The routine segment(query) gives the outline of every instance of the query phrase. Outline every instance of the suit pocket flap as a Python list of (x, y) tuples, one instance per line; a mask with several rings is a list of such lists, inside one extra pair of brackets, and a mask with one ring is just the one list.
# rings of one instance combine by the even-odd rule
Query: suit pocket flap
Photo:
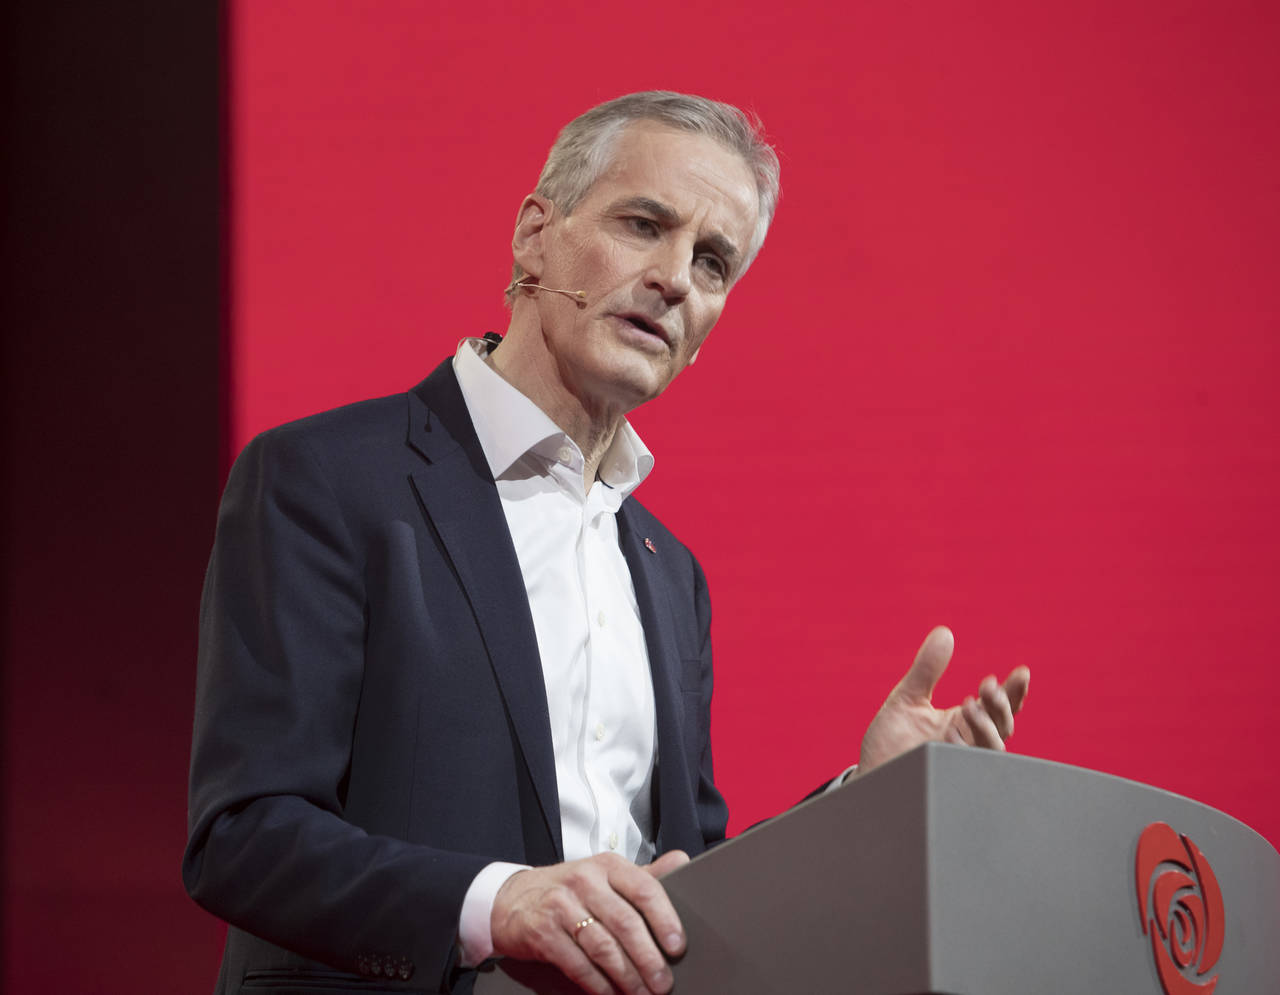
[(427, 990), (420, 987), (406, 987), (400, 984), (389, 984), (386, 980), (369, 978), (344, 972), (332, 972), (312, 970), (279, 969), (252, 971), (246, 974), (238, 990), (245, 995), (268, 992), (272, 995), (360, 995), (364, 993), (397, 993), (401, 995), (429, 995)]

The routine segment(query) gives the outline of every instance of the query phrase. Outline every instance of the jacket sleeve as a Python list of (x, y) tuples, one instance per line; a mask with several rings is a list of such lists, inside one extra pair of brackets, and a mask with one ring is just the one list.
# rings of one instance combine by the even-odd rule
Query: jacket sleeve
[(367, 833), (344, 819), (345, 786), (362, 683), (366, 612), (362, 556), (334, 489), (332, 475), (301, 430), (289, 426), (256, 438), (236, 462), (224, 494), (201, 606), (197, 691), (189, 802), (189, 840), (183, 863), (184, 883), (193, 898), (212, 913), (259, 937), (342, 970), (368, 973), (370, 963), (433, 982), (449, 974), (455, 959), (458, 915), (466, 888), (488, 860)]

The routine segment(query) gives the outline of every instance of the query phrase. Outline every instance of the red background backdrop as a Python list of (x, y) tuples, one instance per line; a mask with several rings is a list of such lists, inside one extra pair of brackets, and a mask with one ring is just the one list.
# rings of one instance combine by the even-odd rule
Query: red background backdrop
[[(773, 233), (693, 370), (634, 420), (659, 461), (639, 496), (697, 551), (713, 587), (718, 685), (714, 719), (718, 772), (738, 829), (777, 810), (855, 757), (860, 732), (932, 623), (951, 624), (959, 647), (939, 697), (956, 701), (990, 671), (1030, 663), (1033, 689), (1013, 749), (1146, 781), (1217, 806), (1277, 841), (1275, 608), (1280, 578), (1280, 305), (1274, 288), (1280, 223), (1280, 12), (1266, 2), (755, 2), (728, 10), (656, 0), (637, 10), (588, 4), (231, 2), (226, 7), (227, 334), (222, 443), (216, 436), (216, 338), (189, 339), (194, 314), (217, 315), (180, 282), (185, 175), (145, 168), (102, 172), (101, 188), (123, 221), (87, 229), (88, 198), (64, 203), (66, 241), (95, 248), (73, 272), (127, 274), (128, 280), (68, 280), (66, 251), (52, 263), (39, 307), (53, 313), (69, 344), (52, 347), (44, 324), (5, 355), (9, 466), (24, 468), (7, 501), (5, 748), (4, 991), (208, 991), (219, 955), (219, 926), (184, 899), (178, 883), (200, 563), (211, 540), (219, 464), (261, 428), (320, 408), (412, 386), (466, 335), (503, 327), (511, 221), (560, 125), (595, 102), (635, 88), (664, 87), (703, 93), (758, 110), (782, 154), (784, 196)], [(149, 13), (61, 33), (53, 57), (32, 60), (35, 96), (105, 89), (150, 72), (151, 88), (118, 87), (136, 154), (197, 146), (158, 59), (178, 34)], [(107, 31), (142, 53), (84, 72)], [(82, 461), (51, 487), (59, 462), (32, 463), (53, 435)], [(64, 186), (81, 191), (103, 144), (93, 135)], [(56, 144), (56, 108), (25, 126), (44, 148)], [(133, 245), (124, 236), (148, 209), (166, 216)], [(110, 341), (85, 330), (115, 321)], [(49, 203), (29, 212), (48, 231)], [(185, 28), (216, 36), (209, 17)]]
[(481, 0), (448, 19), (427, 5), (238, 4), (234, 20), (232, 420), (236, 449), (256, 430), (320, 408), (413, 385), (465, 335), (503, 327), (512, 219), (561, 123), (603, 98), (656, 86), (704, 93), (758, 110), (782, 154), (784, 194), (776, 225), (756, 266), (735, 292), (698, 365), (634, 420), (658, 459), (640, 495), (700, 555), (713, 589), (718, 686), (714, 722), (719, 775), (739, 828), (776, 810), (855, 756), (862, 728), (934, 622), (951, 624), (959, 647), (943, 691), (956, 700), (989, 671), (1032, 665), (1032, 696), (1014, 743), (1017, 750), (1136, 778), (1209, 802), (1280, 840), (1273, 745), (1280, 488), (1280, 308), (1273, 282), (1280, 265), (1278, 17), (1274, 5), (1184, 3), (759, 3), (743, 9), (667, 4), (607, 15), (594, 5), (519, 8)]

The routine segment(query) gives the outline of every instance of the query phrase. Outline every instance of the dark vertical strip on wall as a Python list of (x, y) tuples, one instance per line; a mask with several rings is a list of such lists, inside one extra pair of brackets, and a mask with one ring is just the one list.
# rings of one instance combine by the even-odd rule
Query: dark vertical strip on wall
[(218, 17), (219, 85), (218, 129), (220, 145), (219, 166), (219, 412), (219, 491), (236, 456), (232, 430), (232, 400), (234, 393), (232, 354), (234, 347), (234, 331), (232, 327), (232, 304), (234, 290), (231, 261), (235, 246), (232, 222), (232, 198), (234, 194), (232, 148), (234, 131), (231, 117), (235, 103), (232, 87), (234, 77), (231, 64), (234, 53), (232, 45), (232, 3), (221, 3)]
[(220, 482), (221, 322), (220, 10), (213, 0), (51, 4), (43, 0), (12, 0), (4, 6), (3, 258), (0, 262), (0, 319), (3, 323), (3, 673), (0, 687), (3, 911), (0, 991), (129, 991), (128, 978), (148, 990), (195, 991), (210, 988), (217, 957), (217, 926), (184, 898), (178, 878), (193, 684), (197, 604)]

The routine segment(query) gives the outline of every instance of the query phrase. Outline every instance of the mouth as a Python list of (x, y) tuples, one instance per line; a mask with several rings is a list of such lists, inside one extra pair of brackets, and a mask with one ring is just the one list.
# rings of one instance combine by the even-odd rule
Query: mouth
[(615, 316), (624, 322), (639, 330), (660, 340), (665, 344), (670, 345), (670, 338), (665, 328), (648, 316), (638, 313), (622, 313)]

